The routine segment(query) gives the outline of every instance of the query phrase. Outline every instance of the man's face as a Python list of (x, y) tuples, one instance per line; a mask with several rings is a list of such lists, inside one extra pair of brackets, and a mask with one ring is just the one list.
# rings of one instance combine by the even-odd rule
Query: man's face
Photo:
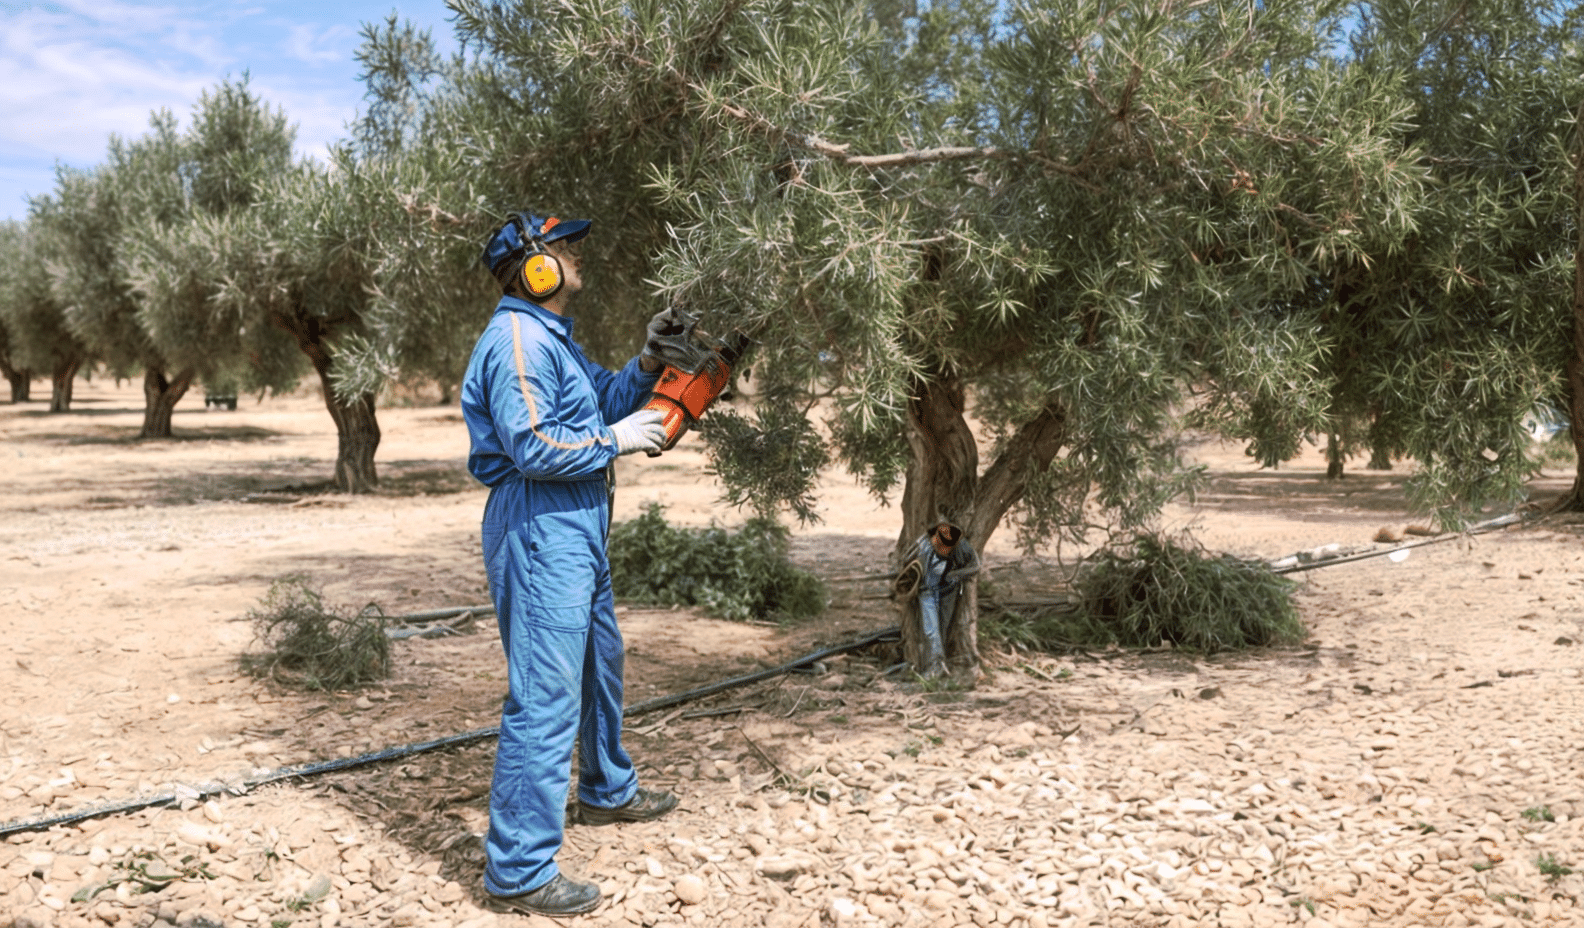
[(583, 281), (581, 277), (581, 241), (571, 242), (560, 240), (546, 245), (546, 251), (560, 262), (563, 276), (563, 289), (569, 295), (580, 291), (583, 287)]

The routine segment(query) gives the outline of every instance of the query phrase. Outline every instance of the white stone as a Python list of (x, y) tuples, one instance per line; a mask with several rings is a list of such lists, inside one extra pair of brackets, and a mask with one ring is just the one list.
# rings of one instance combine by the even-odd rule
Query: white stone
[(685, 874), (677, 879), (673, 885), (673, 890), (679, 901), (687, 905), (696, 905), (704, 901), (708, 896), (708, 890), (705, 881), (695, 874)]

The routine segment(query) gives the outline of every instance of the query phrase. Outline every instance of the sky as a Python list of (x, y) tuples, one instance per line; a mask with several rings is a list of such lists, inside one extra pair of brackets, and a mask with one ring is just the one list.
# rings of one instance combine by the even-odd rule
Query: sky
[(55, 2), (0, 2), (0, 219), (24, 219), (29, 197), (52, 192), (57, 163), (87, 170), (105, 161), (111, 134), (133, 139), (148, 130), (150, 113), (165, 107), (185, 126), (202, 91), (248, 72), (252, 90), (296, 125), (299, 155), (322, 158), (330, 142), (347, 136), (346, 127), (364, 103), (354, 56), (363, 22), (381, 22), (392, 13), (430, 31), (443, 52), (456, 47), (444, 0), (262, 0), (258, 2), (142, 2), (138, 0), (59, 0)]

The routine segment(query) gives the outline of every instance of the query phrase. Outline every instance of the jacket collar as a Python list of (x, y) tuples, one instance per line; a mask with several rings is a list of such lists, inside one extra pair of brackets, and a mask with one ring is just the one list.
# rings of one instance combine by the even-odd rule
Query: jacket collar
[(548, 329), (569, 341), (572, 340), (574, 324), (573, 319), (555, 314), (534, 303), (509, 295), (503, 295), (497, 305), (495, 312), (512, 311), (526, 314), (538, 318)]

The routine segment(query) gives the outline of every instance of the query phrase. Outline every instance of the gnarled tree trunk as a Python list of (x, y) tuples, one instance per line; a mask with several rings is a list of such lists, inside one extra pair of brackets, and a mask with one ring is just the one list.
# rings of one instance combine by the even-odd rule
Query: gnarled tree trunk
[(332, 327), (323, 320), (313, 317), (276, 315), (272, 319), (273, 323), (293, 336), (319, 376), (325, 404), (337, 428), (338, 450), (334, 482), (338, 490), (349, 493), (371, 493), (378, 485), (374, 458), (381, 436), (376, 414), (374, 394), (365, 393), (346, 401), (338, 396), (332, 378), (333, 360), (325, 341)]
[[(1034, 418), (1020, 426), (982, 476), (978, 471), (978, 449), (965, 415), (966, 396), (963, 384), (954, 376), (944, 376), (937, 380), (918, 384), (908, 406), (910, 428), (908, 438), (912, 455), (902, 498), (903, 528), (895, 548), (899, 565), (913, 557), (916, 540), (943, 518), (963, 527), (965, 539), (981, 553), (1007, 511), (1023, 497), (1030, 478), (1048, 467), (1067, 439), (1065, 409), (1055, 398)], [(966, 579), (951, 626), (942, 630), (948, 667), (976, 673), (981, 659), (977, 643), (977, 576)], [(904, 603), (903, 653), (918, 653), (919, 643), (908, 638), (919, 634), (918, 624), (906, 610), (918, 611), (916, 601)]]
[(167, 378), (162, 365), (152, 365), (145, 369), (144, 385), (145, 405), (145, 418), (139, 437), (143, 439), (172, 438), (172, 416), (174, 407), (190, 387), (195, 375), (193, 368), (184, 369), (171, 378)]
[(58, 360), (52, 371), (52, 392), (49, 412), (54, 413), (62, 413), (69, 410), (72, 397), (75, 376), (84, 361), (81, 355)]
[(13, 404), (29, 401), (31, 392), (31, 372), (12, 368), (0, 362), (0, 374), (4, 375), (9, 384), (11, 400)]
[[(1584, 511), (1584, 123), (1576, 123), (1573, 161), (1575, 170), (1574, 183), (1575, 206), (1578, 220), (1575, 252), (1574, 285), (1572, 307), (1572, 347), (1566, 367), (1566, 381), (1570, 432), (1577, 460), (1575, 482), (1568, 495), (1560, 502), (1560, 508), (1572, 511)], [(1584, 120), (1584, 105), (1577, 115)]]
[(1326, 454), (1327, 463), (1326, 480), (1338, 480), (1344, 478), (1344, 457), (1341, 445), (1341, 438), (1336, 431), (1328, 432)]

